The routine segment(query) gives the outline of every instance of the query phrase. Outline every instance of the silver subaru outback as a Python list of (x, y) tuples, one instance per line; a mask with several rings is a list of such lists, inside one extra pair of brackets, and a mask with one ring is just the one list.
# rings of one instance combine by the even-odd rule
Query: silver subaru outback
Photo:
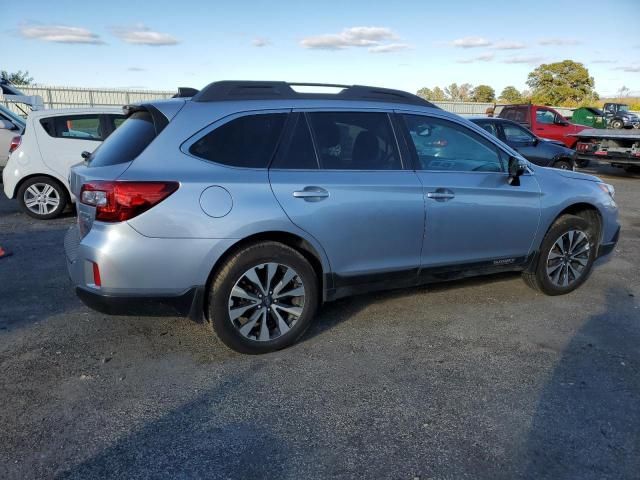
[(614, 189), (593, 176), (535, 166), (481, 128), (418, 97), (402, 91), (360, 86), (336, 86), (339, 93), (302, 93), (298, 83), (225, 81), (212, 83), (200, 91), (189, 91), (174, 99), (124, 107), (127, 120), (85, 162), (72, 168), (70, 183), (77, 200), (78, 222), (64, 238), (68, 269), (81, 300), (102, 312), (127, 314), (175, 312), (210, 321), (219, 338), (232, 349), (247, 353), (264, 353), (291, 345), (306, 331), (321, 303), (354, 294), (505, 271), (520, 271), (528, 285), (551, 296), (571, 292), (586, 280), (596, 259), (613, 251), (619, 235)]

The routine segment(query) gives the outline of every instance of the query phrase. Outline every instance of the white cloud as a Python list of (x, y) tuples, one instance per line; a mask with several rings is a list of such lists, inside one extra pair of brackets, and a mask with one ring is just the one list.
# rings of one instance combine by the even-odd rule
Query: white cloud
[(85, 28), (59, 25), (22, 25), (19, 29), (21, 35), (26, 38), (37, 39), (49, 42), (75, 44), (104, 44), (98, 35)]
[(510, 64), (536, 64), (540, 63), (543, 59), (543, 57), (535, 56), (512, 56), (514, 57), (509, 57), (503, 60), (503, 63)]
[(640, 65), (635, 65), (633, 66), (626, 66), (616, 67), (615, 70), (618, 70), (631, 73), (636, 73), (640, 72)]
[(601, 60), (594, 60), (589, 63), (596, 64), (614, 64), (618, 62), (615, 60), (599, 59)]
[(491, 46), (492, 42), (483, 37), (473, 36), (469, 36), (471, 37), (466, 37), (457, 39), (450, 43), (455, 47), (466, 48), (473, 48)]
[(139, 67), (130, 67), (126, 70), (133, 72), (141, 72), (146, 71), (146, 69)]
[(333, 34), (328, 34), (306, 37), (300, 41), (300, 45), (305, 48), (312, 49), (334, 50), (343, 49), (351, 47), (375, 47), (381, 45), (383, 41), (393, 40), (397, 38), (390, 28), (382, 27), (351, 27), (343, 30), (339, 33)]
[(410, 49), (411, 47), (410, 45), (402, 43), (390, 43), (392, 44), (387, 44), (374, 46), (369, 48), (369, 52), (374, 53), (389, 53), (404, 50)]
[(488, 62), (493, 60), (494, 58), (494, 54), (492, 53), (486, 53), (488, 54), (483, 54), (472, 58), (462, 59), (457, 61), (457, 63), (468, 64), (468, 63), (483, 62)]
[(562, 46), (577, 45), (581, 43), (579, 40), (568, 38), (543, 38), (538, 41), (539, 45), (554, 46)]
[(493, 48), (501, 50), (515, 50), (522, 49), (526, 48), (526, 45), (520, 42), (499, 42), (495, 44), (494, 43)]
[(156, 46), (164, 46), (175, 45), (180, 42), (170, 34), (153, 31), (141, 23), (137, 25), (132, 27), (116, 27), (112, 28), (112, 33), (123, 41), (130, 44)]
[(271, 44), (271, 42), (269, 39), (261, 37), (257, 37), (259, 38), (255, 38), (252, 42), (252, 45), (256, 47), (263, 47), (267, 46)]

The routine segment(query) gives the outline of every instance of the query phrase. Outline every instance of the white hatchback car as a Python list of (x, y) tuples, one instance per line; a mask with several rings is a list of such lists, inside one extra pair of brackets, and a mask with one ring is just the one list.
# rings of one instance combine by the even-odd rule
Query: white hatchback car
[(10, 156), (2, 175), (5, 195), (10, 198), (16, 198), (24, 211), (32, 217), (40, 219), (49, 219), (58, 216), (69, 202), (75, 201), (68, 184), (69, 168), (82, 160), (82, 152), (93, 152), (124, 120), (122, 109), (117, 107), (98, 107), (96, 108), (44, 110), (30, 112), (28, 118), (26, 128), (22, 136), (16, 136), (11, 143)]

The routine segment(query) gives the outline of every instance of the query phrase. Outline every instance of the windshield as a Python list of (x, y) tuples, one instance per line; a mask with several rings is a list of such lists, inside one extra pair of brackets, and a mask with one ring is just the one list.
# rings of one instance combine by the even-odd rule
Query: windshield
[(24, 129), (26, 125), (26, 124), (25, 120), (10, 110), (0, 105), (0, 113), (4, 116), (6, 117), (18, 126)]
[(155, 127), (151, 115), (146, 110), (134, 113), (123, 122), (93, 153), (89, 161), (89, 166), (96, 167), (113, 165), (128, 162), (136, 158), (152, 141), (156, 136)]
[(628, 112), (629, 110), (629, 106), (627, 105), (620, 105), (619, 107), (619, 111), (624, 112)]

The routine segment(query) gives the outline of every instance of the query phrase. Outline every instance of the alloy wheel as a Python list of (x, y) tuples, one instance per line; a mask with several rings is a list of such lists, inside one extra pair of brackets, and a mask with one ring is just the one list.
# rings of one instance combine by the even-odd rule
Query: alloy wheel
[(242, 336), (250, 340), (263, 342), (273, 340), (287, 333), (296, 323), (303, 313), (305, 301), (305, 287), (299, 274), (291, 267), (278, 263), (264, 263), (255, 266), (246, 271), (235, 284), (230, 293), (228, 304), (228, 312), (230, 321)]
[(23, 198), (25, 206), (32, 212), (38, 215), (48, 215), (57, 209), (60, 203), (60, 194), (52, 185), (45, 183), (34, 183), (27, 188), (24, 192)]
[(562, 287), (566, 287), (570, 286), (580, 279), (585, 272), (589, 262), (590, 250), (590, 245), (588, 237), (583, 231), (577, 230), (570, 230), (559, 237), (553, 245), (549, 252), (547, 259), (546, 270), (548, 278), (555, 286)]

